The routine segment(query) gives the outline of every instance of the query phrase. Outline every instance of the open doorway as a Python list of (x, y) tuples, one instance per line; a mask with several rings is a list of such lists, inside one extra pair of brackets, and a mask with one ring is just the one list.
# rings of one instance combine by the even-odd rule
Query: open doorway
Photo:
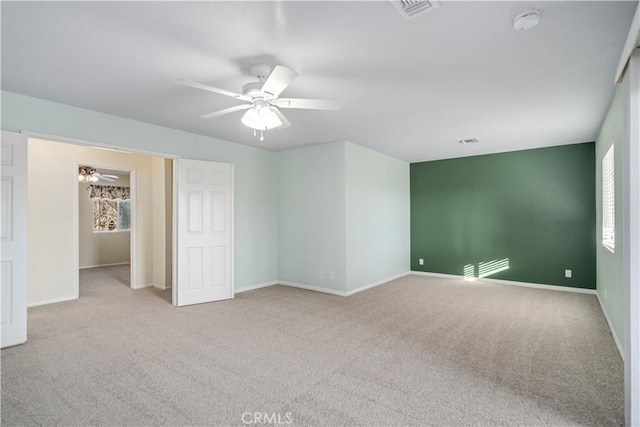
[(172, 289), (170, 301), (175, 305), (186, 305), (231, 298), (234, 294), (234, 164), (176, 158), (169, 155), (127, 152), (124, 148), (97, 147), (90, 143), (72, 140), (61, 142), (57, 137), (28, 137), (28, 212), (27, 263), (34, 268), (29, 270), (27, 305), (32, 306), (79, 299), (79, 204), (78, 167), (82, 164), (98, 168), (129, 171), (133, 204), (131, 209), (130, 288), (126, 290), (154, 287), (164, 291)]
[(108, 292), (117, 286), (131, 287), (131, 265), (132, 207), (136, 204), (132, 198), (130, 174), (129, 170), (98, 168), (91, 165), (80, 165), (79, 170), (78, 181), (79, 265), (79, 296)]
[[(80, 298), (80, 267), (92, 267), (129, 262), (129, 274), (117, 265), (112, 265), (123, 283), (119, 286), (125, 291), (151, 287), (167, 290), (171, 288), (173, 275), (172, 262), (172, 189), (171, 160), (160, 156), (127, 152), (123, 150), (102, 148), (41, 138), (29, 137), (28, 142), (28, 218), (29, 228), (27, 261), (30, 267), (27, 303), (30, 307)], [(105, 258), (104, 246), (90, 247), (83, 243), (81, 227), (89, 227), (88, 234), (93, 234), (93, 219), (81, 221), (80, 202), (85, 201), (85, 208), (93, 209), (86, 185), (79, 185), (79, 166), (90, 166), (108, 175), (118, 175), (118, 186), (129, 178), (131, 203), (129, 232), (116, 233), (130, 238), (116, 245), (116, 250)]]

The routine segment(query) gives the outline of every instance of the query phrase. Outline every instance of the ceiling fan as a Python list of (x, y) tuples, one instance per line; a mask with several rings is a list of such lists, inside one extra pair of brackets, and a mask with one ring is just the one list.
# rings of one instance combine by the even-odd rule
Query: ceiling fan
[(99, 180), (103, 180), (107, 182), (115, 182), (119, 177), (115, 175), (103, 174), (97, 172), (95, 168), (86, 166), (80, 166), (78, 173), (78, 181), (85, 183), (94, 183)]
[(279, 98), (280, 94), (285, 90), (298, 75), (295, 71), (287, 67), (280, 65), (275, 66), (272, 71), (270, 65), (258, 64), (251, 67), (251, 72), (259, 81), (245, 84), (242, 89), (242, 94), (187, 80), (178, 80), (177, 83), (183, 85), (216, 93), (235, 98), (246, 103), (210, 113), (200, 116), (204, 118), (212, 118), (243, 110), (247, 110), (241, 120), (244, 125), (252, 129), (261, 131), (261, 140), (263, 139), (262, 131), (278, 128), (285, 128), (291, 125), (288, 119), (280, 112), (279, 108), (326, 110), (337, 110), (341, 107), (340, 103), (330, 100), (295, 98)]

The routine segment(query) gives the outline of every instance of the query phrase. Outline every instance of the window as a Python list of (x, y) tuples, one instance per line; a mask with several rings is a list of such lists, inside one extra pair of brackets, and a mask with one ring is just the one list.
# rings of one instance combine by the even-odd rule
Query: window
[(126, 231), (130, 230), (130, 219), (131, 205), (130, 200), (112, 199), (103, 199), (93, 198), (93, 232), (105, 232)]
[(611, 251), (613, 252), (615, 247), (615, 191), (614, 156), (614, 147), (613, 143), (602, 160), (602, 213), (603, 227), (602, 244)]
[(93, 232), (109, 232), (126, 231), (130, 230), (131, 205), (130, 198), (130, 187), (96, 185), (89, 185), (90, 197), (93, 204)]

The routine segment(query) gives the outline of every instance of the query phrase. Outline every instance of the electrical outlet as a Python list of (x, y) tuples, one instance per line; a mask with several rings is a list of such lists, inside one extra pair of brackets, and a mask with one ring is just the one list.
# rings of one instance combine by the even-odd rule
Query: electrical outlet
[(424, 265), (424, 260), (425, 259), (421, 258), (419, 260), (419, 265)]
[(320, 278), (323, 279), (325, 278), (325, 274), (324, 271), (320, 271)]
[(572, 276), (572, 270), (570, 270), (566, 269), (565, 272), (565, 277), (567, 278), (571, 278)]
[(329, 272), (329, 278), (330, 280), (334, 280), (335, 278), (334, 272)]
[(604, 298), (607, 299), (607, 290), (605, 287), (604, 292)]

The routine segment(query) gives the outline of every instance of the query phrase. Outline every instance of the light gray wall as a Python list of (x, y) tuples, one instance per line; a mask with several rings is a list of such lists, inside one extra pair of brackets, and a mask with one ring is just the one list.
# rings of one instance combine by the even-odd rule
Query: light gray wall
[[(597, 293), (613, 326), (613, 332), (621, 345), (624, 345), (624, 305), (623, 282), (623, 249), (622, 240), (624, 235), (623, 224), (623, 208), (622, 204), (623, 190), (622, 186), (623, 178), (623, 144), (625, 127), (625, 94), (623, 84), (618, 84), (616, 88), (613, 100), (602, 126), (596, 144), (596, 230)], [(615, 177), (615, 251), (614, 254), (602, 245), (602, 160), (607, 151), (612, 144), (614, 145)]]
[(277, 153), (223, 141), (163, 127), (3, 91), (1, 95), (2, 99), (1, 125), (4, 130), (18, 132), (22, 130), (98, 143), (127, 147), (136, 150), (174, 155), (185, 158), (210, 161), (226, 162), (235, 164), (235, 268), (236, 289), (276, 280), (278, 243), (277, 226)]
[[(278, 225), (279, 243), (279, 280), (344, 292), (346, 283), (345, 238), (345, 143), (339, 142), (318, 145), (281, 152), (279, 160), (279, 221)], [(330, 279), (330, 272), (334, 273), (334, 278)]]
[(279, 278), (284, 281), (345, 293), (409, 271), (409, 164), (349, 142), (335, 142), (292, 150), (280, 153), (279, 184)]
[[(93, 202), (90, 198), (88, 188), (90, 184), (86, 183), (78, 183), (79, 225), (79, 267), (84, 268), (105, 265), (130, 262), (130, 231), (106, 232), (99, 232), (97, 233), (93, 231)], [(117, 182), (112, 184), (98, 181), (97, 185), (115, 185), (125, 187), (129, 187), (129, 174), (125, 172), (118, 174), (119, 178)]]
[(346, 143), (346, 231), (347, 291), (351, 291), (378, 281), (410, 271), (410, 201), (409, 164), (405, 162), (352, 143)]

